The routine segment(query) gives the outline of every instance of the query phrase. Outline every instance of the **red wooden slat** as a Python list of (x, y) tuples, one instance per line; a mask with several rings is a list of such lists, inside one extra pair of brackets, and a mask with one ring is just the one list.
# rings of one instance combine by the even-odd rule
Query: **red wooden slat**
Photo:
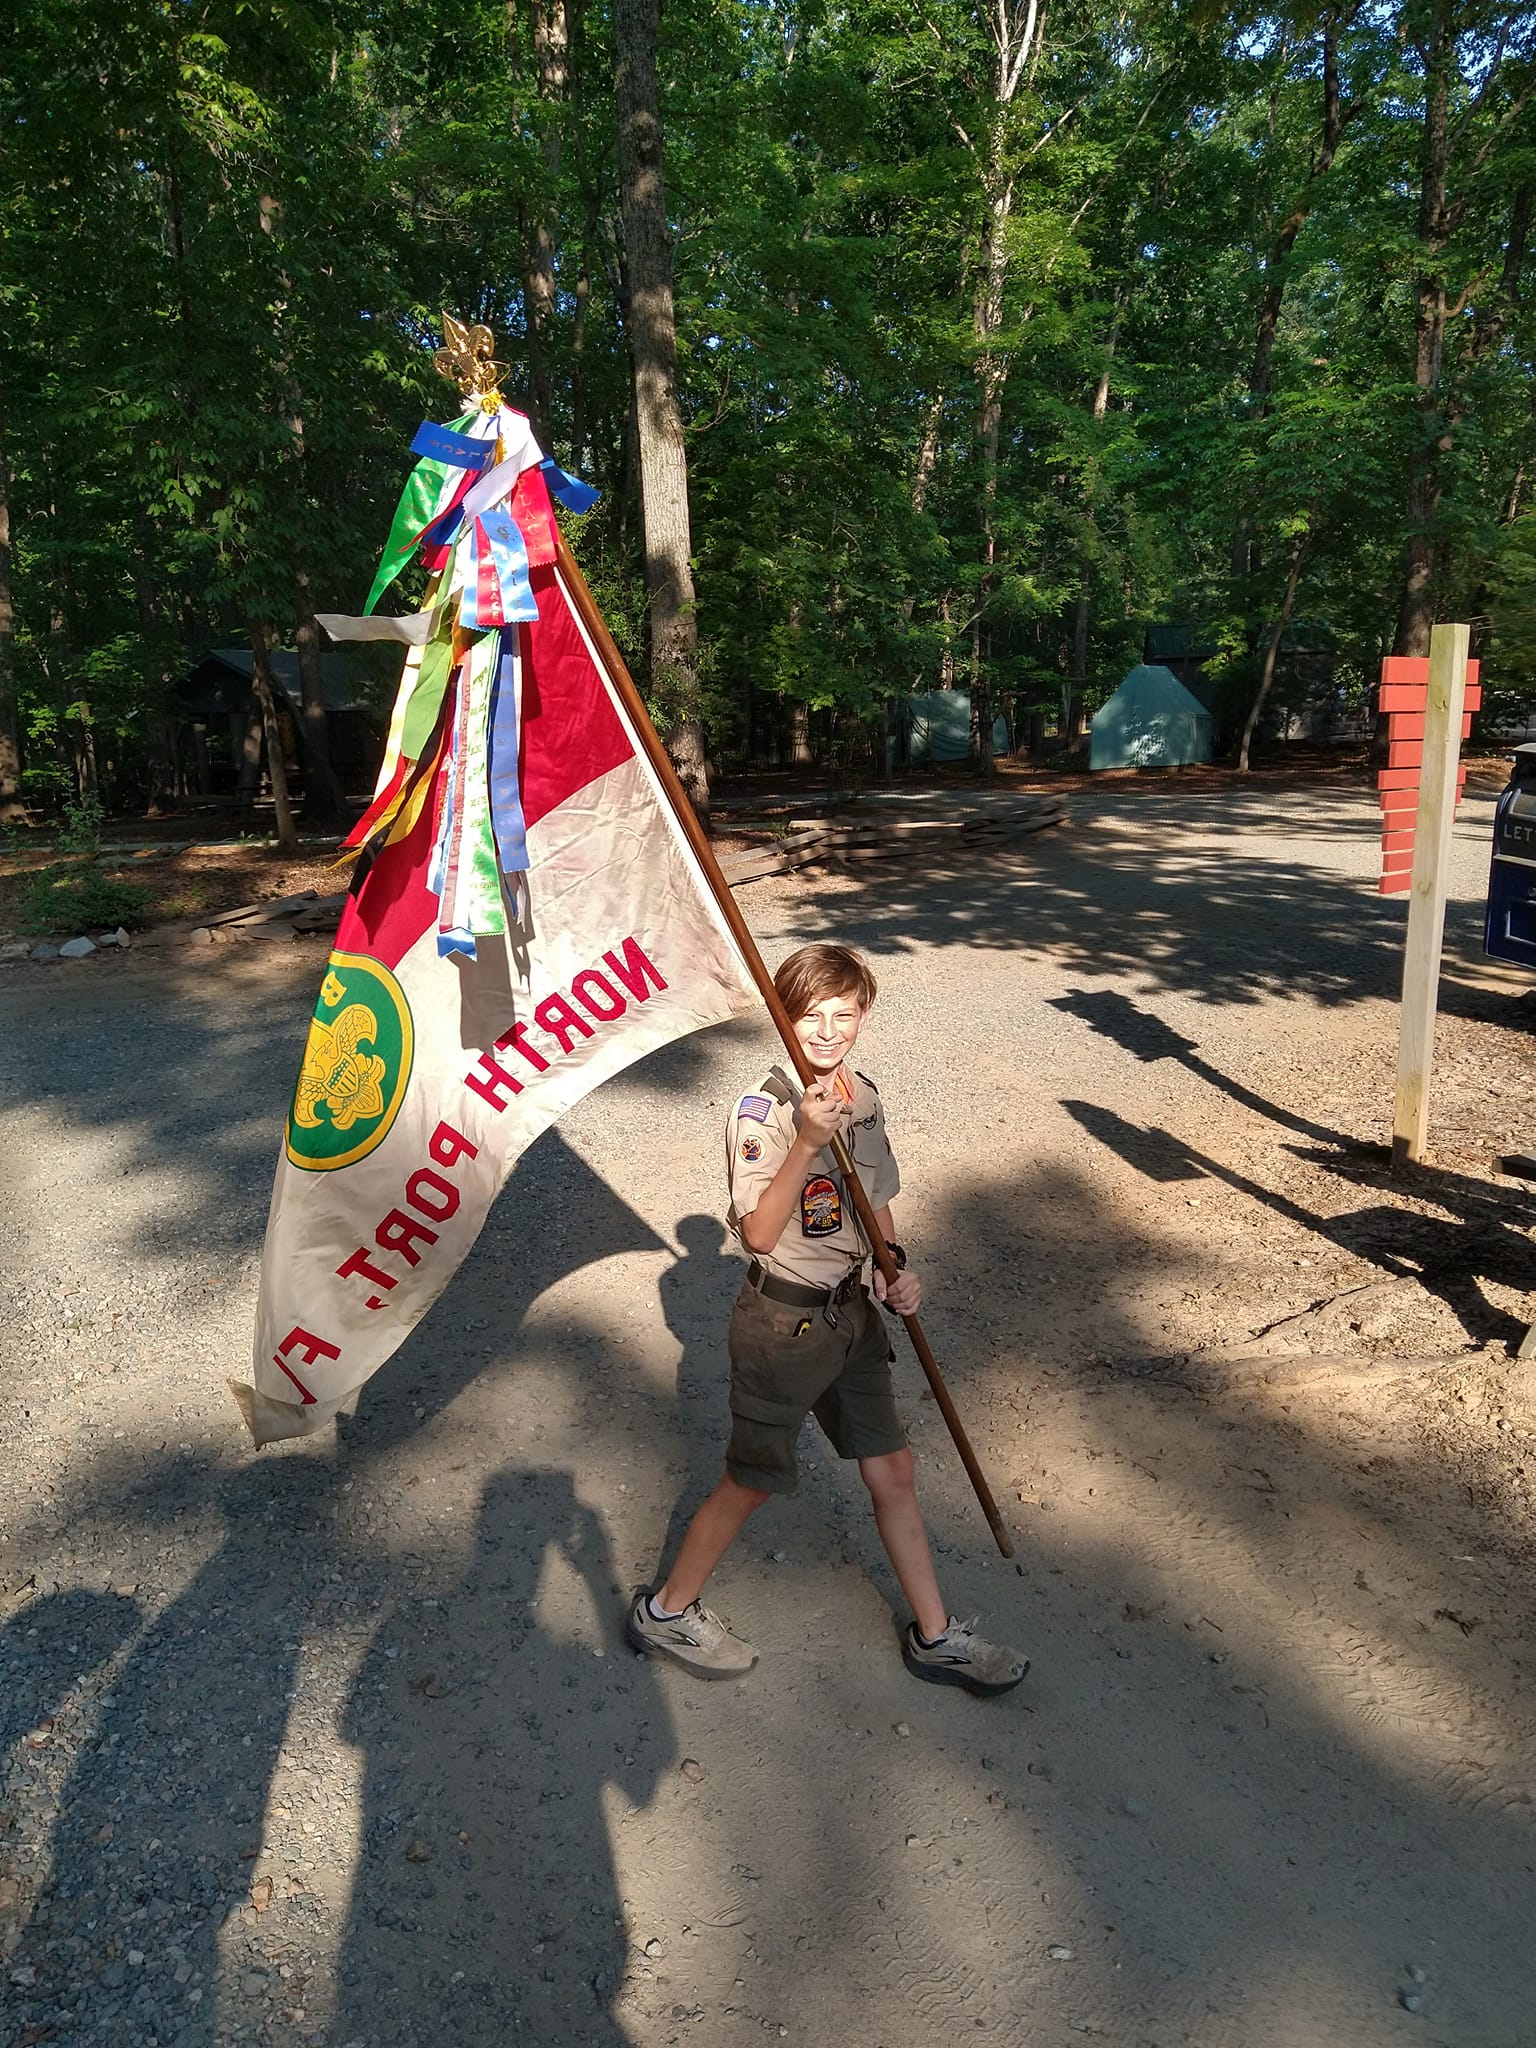
[(1422, 765), (1423, 749), (1422, 741), (1389, 742), (1388, 765), (1390, 769), (1411, 768), (1420, 769)]
[(1424, 685), (1402, 684), (1381, 684), (1378, 693), (1378, 710), (1387, 714), (1422, 711), (1427, 704), (1427, 681)]
[(1427, 690), (1429, 667), (1428, 657), (1385, 657), (1382, 663), (1381, 678), (1383, 685), (1413, 685)]

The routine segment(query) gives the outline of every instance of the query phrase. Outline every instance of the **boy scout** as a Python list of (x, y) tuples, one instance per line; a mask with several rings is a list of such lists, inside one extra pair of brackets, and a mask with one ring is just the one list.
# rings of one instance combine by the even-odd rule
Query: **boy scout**
[(804, 1091), (779, 1067), (734, 1106), (727, 1125), (730, 1226), (752, 1260), (729, 1326), (731, 1432), (722, 1479), (693, 1517), (666, 1581), (634, 1602), (626, 1633), (635, 1649), (668, 1657), (702, 1679), (740, 1677), (758, 1655), (701, 1602), (706, 1579), (751, 1515), (774, 1494), (792, 1494), (799, 1484), (794, 1445), (805, 1417), (811, 1412), (841, 1457), (856, 1459), (871, 1495), (877, 1528), (914, 1615), (902, 1645), (907, 1668), (920, 1678), (992, 1695), (1017, 1686), (1029, 1666), (1015, 1651), (990, 1644), (951, 1614), (941, 1596), (914, 1487), (912, 1458), (894, 1402), (887, 1334), (862, 1278), (869, 1249), (828, 1145), (841, 1131), (900, 1271), (890, 1289), (876, 1270), (874, 1295), (898, 1313), (915, 1313), (922, 1291), (895, 1238), (889, 1205), (900, 1185), (876, 1087), (847, 1064), (876, 993), (868, 965), (850, 949), (823, 944), (802, 948), (781, 966), (774, 980), (816, 1078)]

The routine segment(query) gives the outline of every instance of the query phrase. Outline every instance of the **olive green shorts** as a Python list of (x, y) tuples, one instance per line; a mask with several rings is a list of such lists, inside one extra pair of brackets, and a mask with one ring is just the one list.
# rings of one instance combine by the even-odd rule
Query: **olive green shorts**
[(770, 1300), (747, 1284), (734, 1304), (728, 1335), (732, 1429), (726, 1455), (726, 1471), (739, 1484), (781, 1494), (795, 1493), (800, 1481), (794, 1446), (806, 1416), (812, 1413), (840, 1458), (855, 1459), (885, 1455), (905, 1448), (907, 1438), (896, 1409), (890, 1370), (893, 1355), (881, 1313), (862, 1284), (831, 1309), (832, 1323), (821, 1309), (795, 1307)]

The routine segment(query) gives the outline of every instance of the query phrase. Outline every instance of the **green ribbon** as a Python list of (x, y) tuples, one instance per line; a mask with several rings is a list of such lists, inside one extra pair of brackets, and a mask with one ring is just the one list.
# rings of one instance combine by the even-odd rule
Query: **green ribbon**
[(430, 641), (423, 649), (419, 669), (411, 690), (402, 725), (400, 751), (407, 759), (420, 760), (424, 754), (437, 721), (451, 668), (451, 608), (444, 607), (442, 617), (448, 629), (442, 637)]
[(505, 906), (492, 817), (489, 782), (489, 716), (494, 675), (501, 637), (493, 631), (477, 642), (466, 658), (468, 704), (466, 757), (460, 764), (458, 794), (463, 807), (459, 887), (455, 921), (478, 937), (506, 932)]
[[(395, 512), (386, 545), (363, 612), (369, 614), (405, 566), (424, 531), (431, 522), (450, 474), (459, 473), (446, 463), (426, 457), (416, 465), (406, 483)], [(477, 416), (470, 412), (453, 423), (455, 430), (466, 428)]]

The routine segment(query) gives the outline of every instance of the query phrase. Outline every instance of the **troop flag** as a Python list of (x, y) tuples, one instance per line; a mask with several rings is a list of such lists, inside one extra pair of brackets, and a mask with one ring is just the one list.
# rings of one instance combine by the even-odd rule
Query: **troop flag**
[[(385, 1362), (450, 1281), (522, 1150), (604, 1079), (661, 1045), (755, 1005), (755, 985), (648, 753), (638, 721), (595, 638), (556, 530), (550, 488), (577, 511), (593, 496), (542, 456), (525, 419), (488, 391), (474, 411), (448, 425), (426, 424), (365, 615), (321, 619), (335, 638), (396, 638), (408, 649), (376, 795), (349, 841), (362, 856), (309, 1028), (276, 1173), (263, 1258), (251, 1386), (235, 1390), (258, 1445), (315, 1431)], [(372, 610), (415, 552), (433, 573), (421, 612), (380, 618)]]

